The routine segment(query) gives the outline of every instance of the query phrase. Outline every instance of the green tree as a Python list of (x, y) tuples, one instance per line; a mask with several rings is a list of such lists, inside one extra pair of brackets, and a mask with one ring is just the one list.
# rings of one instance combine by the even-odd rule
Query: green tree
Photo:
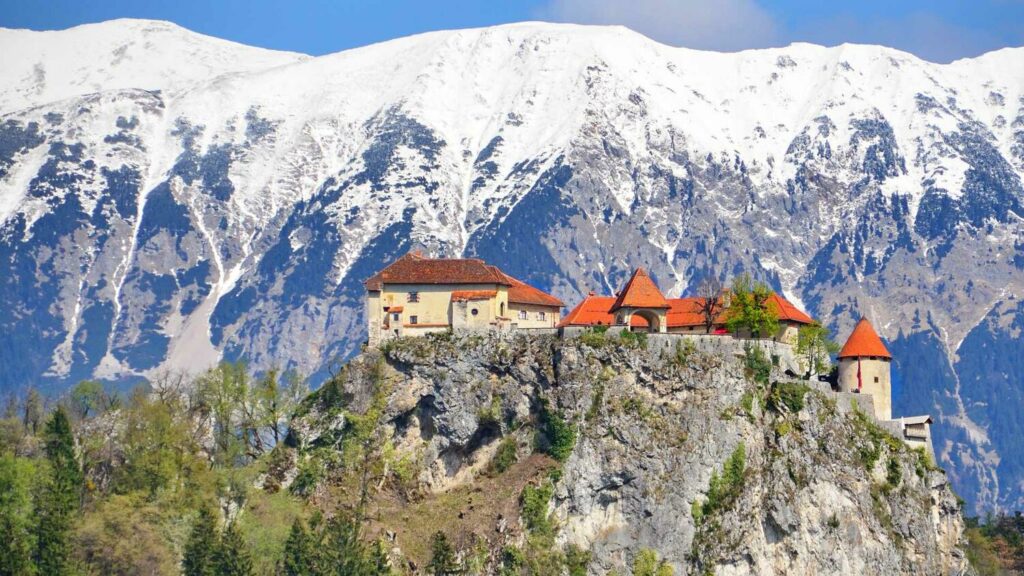
[(259, 456), (246, 453), (247, 444), (242, 424), (244, 410), (249, 394), (249, 378), (244, 364), (224, 362), (202, 375), (197, 383), (200, 400), (212, 419), (216, 449), (214, 456), (215, 463), (222, 466), (232, 466), (244, 461), (246, 457)]
[(144, 490), (152, 496), (161, 490), (169, 487), (173, 488), (195, 464), (197, 448), (192, 440), (188, 415), (184, 413), (178, 402), (162, 399), (139, 388), (133, 392), (123, 411), (124, 421), (119, 433), (119, 441), (126, 461), (114, 469), (114, 490), (123, 493), (134, 490)]
[(829, 367), (831, 354), (836, 353), (840, 348), (838, 344), (830, 339), (830, 330), (815, 321), (810, 324), (801, 326), (798, 332), (798, 336), (796, 352), (800, 360), (801, 369), (812, 374), (820, 374)]
[(756, 282), (746, 273), (735, 278), (730, 291), (728, 306), (725, 311), (726, 325), (729, 331), (733, 333), (749, 332), (755, 338), (773, 336), (778, 330), (778, 312), (768, 303), (773, 293), (772, 288), (761, 282)]
[(322, 572), (336, 576), (362, 576), (370, 573), (367, 567), (365, 548), (359, 538), (356, 523), (346, 518), (334, 517), (327, 523), (322, 537), (321, 552), (319, 563)]
[(97, 381), (86, 380), (80, 382), (71, 389), (69, 396), (69, 403), (74, 414), (79, 419), (84, 419), (91, 415), (98, 414), (105, 403), (105, 394), (101, 383)]
[(282, 576), (313, 576), (315, 572), (315, 555), (314, 542), (301, 519), (295, 518), (288, 538), (285, 543), (280, 572)]
[(35, 573), (32, 559), (34, 544), (31, 492), (31, 484), (36, 471), (33, 461), (8, 454), (0, 455), (0, 576), (13, 576), (30, 575)]
[(44, 409), (43, 400), (38, 391), (34, 388), (29, 388), (26, 395), (23, 410), (23, 422), (27, 430), (33, 435), (38, 435), (39, 431), (39, 427), (43, 420), (44, 416)]
[(252, 560), (246, 549), (245, 544), (235, 523), (231, 523), (225, 529), (216, 553), (216, 575), (221, 576), (251, 576), (253, 572)]
[(184, 550), (182, 562), (182, 569), (184, 576), (218, 576), (217, 558), (220, 547), (220, 540), (217, 528), (217, 521), (216, 514), (210, 506), (204, 506), (199, 508), (199, 514), (193, 526)]
[(251, 432), (255, 437), (251, 448), (263, 452), (270, 446), (275, 446), (282, 441), (286, 432), (286, 421), (297, 405), (308, 392), (308, 387), (304, 379), (292, 370), (281, 375), (275, 368), (264, 374), (253, 386), (250, 400), (246, 411)]
[(70, 552), (69, 535), (75, 516), (81, 502), (83, 475), (75, 453), (75, 447), (69, 419), (63, 408), (57, 408), (45, 426), (45, 453), (49, 469), (48, 477), (37, 494), (35, 507), (36, 519), (36, 545), (34, 558), (38, 573), (57, 576), (68, 573)]
[(431, 541), (432, 557), (430, 562), (427, 567), (430, 574), (437, 576), (445, 576), (461, 574), (462, 569), (456, 558), (454, 550), (443, 532), (439, 531), (433, 535)]

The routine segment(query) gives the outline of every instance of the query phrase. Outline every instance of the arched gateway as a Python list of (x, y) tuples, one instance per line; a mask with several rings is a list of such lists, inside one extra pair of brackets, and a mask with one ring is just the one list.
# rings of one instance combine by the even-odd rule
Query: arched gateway
[(632, 276), (623, 289), (619, 292), (611, 310), (614, 316), (616, 325), (625, 326), (631, 329), (643, 329), (642, 322), (634, 322), (633, 317), (636, 316), (646, 321), (647, 332), (658, 332), (663, 333), (667, 331), (667, 313), (670, 308), (670, 304), (642, 267), (636, 269)]

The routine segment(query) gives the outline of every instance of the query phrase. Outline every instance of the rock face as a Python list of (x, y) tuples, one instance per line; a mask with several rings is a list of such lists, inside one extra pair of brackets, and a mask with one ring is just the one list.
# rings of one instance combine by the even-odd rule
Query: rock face
[[(628, 573), (641, 550), (653, 550), (680, 574), (963, 574), (967, 565), (961, 547), (961, 508), (942, 471), (873, 424), (866, 398), (835, 394), (804, 382), (780, 382), (778, 369), (759, 383), (739, 342), (731, 354), (710, 354), (681, 347), (671, 352), (609, 337), (569, 338), (519, 335), (443, 336), (397, 340), (385, 352), (364, 352), (306, 403), (305, 414), (296, 420), (294, 439), (303, 460), (345, 435), (344, 413), (360, 415), (387, 381), (387, 397), (381, 420), (384, 432), (401, 454), (413, 455), (423, 496), (473, 488), (503, 438), (517, 438), (520, 457), (535, 449), (551, 451), (552, 439), (544, 422), (555, 414), (575, 430), (575, 440), (562, 457), (549, 509), (557, 527), (556, 543), (591, 551), (589, 574)], [(522, 529), (506, 529), (507, 517), (500, 526), (467, 527), (494, 550), (523, 541)]]
[(670, 48), (621, 28), (526, 24), (426, 34), (316, 58), (251, 49), (155, 22), (117, 21), (50, 33), (0, 30), (0, 48), (14, 64), (0, 71), (0, 386), (4, 390), (32, 384), (58, 390), (83, 378), (132, 380), (168, 369), (202, 370), (222, 358), (247, 360), (255, 368), (292, 367), (322, 380), (331, 361), (352, 356), (365, 338), (362, 282), (386, 262), (417, 246), (437, 255), (479, 256), (573, 304), (589, 291), (612, 292), (641, 264), (670, 297), (693, 291), (706, 274), (730, 278), (744, 270), (770, 283), (843, 336), (866, 313), (897, 355), (894, 406), (898, 414), (933, 414), (937, 455), (974, 511), (1024, 507), (1024, 435), (1020, 327), (1024, 321), (1024, 49), (1007, 49), (941, 66), (880, 46), (819, 47), (806, 44), (729, 54)]

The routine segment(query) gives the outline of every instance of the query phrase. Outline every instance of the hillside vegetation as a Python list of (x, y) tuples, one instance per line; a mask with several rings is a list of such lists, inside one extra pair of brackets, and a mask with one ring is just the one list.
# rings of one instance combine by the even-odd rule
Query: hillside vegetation
[(954, 574), (967, 567), (959, 503), (930, 459), (882, 431), (859, 405), (807, 382), (788, 380), (755, 347), (712, 355), (681, 344), (667, 348), (652, 340), (595, 332), (567, 340), (551, 336), (444, 334), (392, 341), (342, 366), (323, 387), (306, 396), (300, 379), (272, 374), (253, 380), (241, 366), (222, 365), (193, 382), (168, 378), (125, 399), (109, 398), (94, 384), (82, 384), (48, 412), (35, 394), (7, 411), (0, 439), (0, 530), (0, 574), (615, 574), (626, 575), (852, 573)]

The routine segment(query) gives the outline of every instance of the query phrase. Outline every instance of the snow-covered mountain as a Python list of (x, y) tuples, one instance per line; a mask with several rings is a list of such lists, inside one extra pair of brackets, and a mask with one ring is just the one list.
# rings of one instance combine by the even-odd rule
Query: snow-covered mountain
[(128, 379), (168, 369), (201, 369), (224, 357), (318, 373), (332, 359), (353, 353), (364, 339), (361, 282), (386, 261), (417, 245), (444, 255), (479, 255), (573, 303), (589, 290), (614, 291), (634, 266), (644, 265), (670, 294), (686, 293), (708, 272), (727, 277), (746, 269), (770, 282), (845, 335), (862, 313), (872, 317), (898, 357), (896, 413), (932, 413), (938, 422), (936, 447), (964, 497), (980, 508), (1024, 506), (1024, 422), (1024, 344), (1024, 49), (1007, 49), (941, 66), (880, 46), (794, 46), (726, 54), (667, 47), (626, 29), (533, 23), (425, 34), (320, 57), (266, 51), (213, 39), (161, 22), (121, 20), (56, 32), (0, 31), (0, 387), (60, 386), (84, 378)]

